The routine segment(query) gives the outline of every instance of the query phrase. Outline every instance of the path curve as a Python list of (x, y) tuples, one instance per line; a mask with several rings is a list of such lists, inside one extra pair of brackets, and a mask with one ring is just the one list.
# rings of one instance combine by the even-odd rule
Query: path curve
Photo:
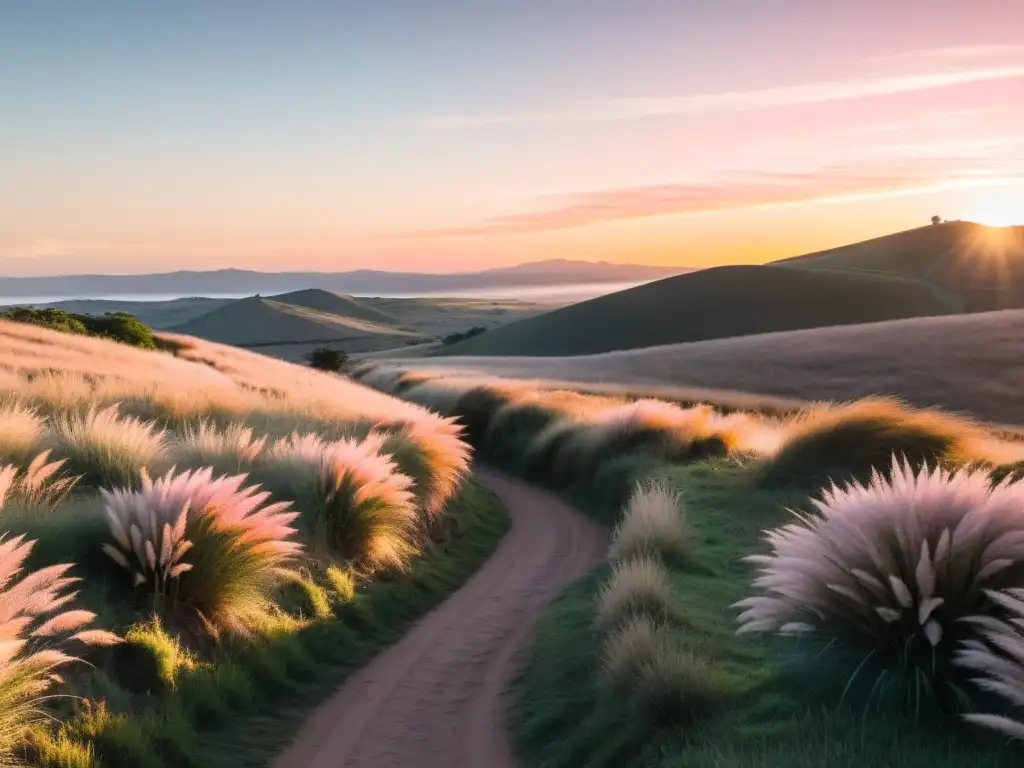
[(309, 717), (294, 743), (272, 763), (275, 768), (383, 768), (414, 766), (426, 768), (513, 768), (517, 765), (508, 737), (505, 693), (530, 646), (538, 618), (561, 585), (580, 576), (600, 560), (607, 544), (604, 530), (552, 494), (491, 471), (478, 471), (474, 478), (499, 495), (508, 510), (512, 526), (490, 559), (452, 596), (417, 623), (398, 643), (386, 650), (356, 673)]

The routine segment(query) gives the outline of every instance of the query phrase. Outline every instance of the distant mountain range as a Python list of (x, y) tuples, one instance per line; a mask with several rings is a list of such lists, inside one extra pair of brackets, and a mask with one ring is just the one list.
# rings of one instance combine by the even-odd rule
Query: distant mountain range
[(167, 273), (131, 275), (82, 275), (0, 278), (0, 297), (56, 296), (63, 297), (84, 297), (102, 295), (174, 294), (199, 296), (221, 294), (270, 294), (314, 288), (349, 294), (374, 295), (476, 290), (573, 284), (586, 284), (653, 280), (690, 271), (679, 267), (661, 267), (564, 260), (549, 260), (468, 273), (440, 274), (362, 270), (336, 273), (314, 272), (287, 272), (271, 273), (233, 269), (210, 271), (179, 271)]

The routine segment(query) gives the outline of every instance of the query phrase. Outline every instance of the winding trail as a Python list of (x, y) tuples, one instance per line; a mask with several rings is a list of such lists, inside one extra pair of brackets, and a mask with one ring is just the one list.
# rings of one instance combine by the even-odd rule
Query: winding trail
[(477, 471), (475, 479), (499, 495), (510, 513), (511, 528), (487, 563), (454, 594), (415, 625), (406, 636), (356, 673), (310, 716), (294, 743), (272, 763), (275, 768), (398, 768), (515, 768), (516, 762), (507, 731), (505, 694), (531, 642), (539, 615), (561, 585), (584, 574), (603, 555), (607, 539), (602, 528), (551, 494), (491, 471)]

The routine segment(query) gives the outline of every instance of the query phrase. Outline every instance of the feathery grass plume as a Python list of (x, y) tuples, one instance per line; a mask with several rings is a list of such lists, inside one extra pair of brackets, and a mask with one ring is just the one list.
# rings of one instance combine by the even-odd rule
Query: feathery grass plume
[(672, 491), (663, 483), (651, 481), (637, 485), (628, 500), (620, 523), (614, 532), (608, 555), (609, 560), (616, 562), (642, 555), (660, 556), (673, 561), (681, 562), (687, 559), (691, 553), (690, 540), (686, 527), (679, 494)]
[(674, 602), (668, 573), (661, 562), (648, 556), (643, 556), (621, 562), (616, 564), (608, 581), (600, 591), (597, 602), (596, 626), (603, 631), (611, 630), (638, 613), (643, 613), (655, 619), (669, 619), (674, 613)]
[(602, 677), (605, 683), (614, 688), (632, 690), (639, 682), (642, 667), (657, 654), (664, 643), (664, 631), (649, 615), (637, 614), (629, 617), (625, 622), (606, 637), (602, 647)]
[(176, 467), (197, 469), (210, 466), (217, 473), (234, 474), (247, 471), (260, 454), (267, 440), (266, 436), (254, 437), (252, 428), (240, 423), (233, 423), (222, 429), (210, 421), (202, 420), (198, 424), (186, 426), (179, 435), (174, 437), (168, 448), (168, 460)]
[(35, 409), (14, 399), (5, 400), (0, 407), (0, 462), (21, 464), (37, 453), (44, 434), (44, 419)]
[(16, 765), (16, 751), (32, 725), (46, 716), (40, 711), (40, 703), (55, 684), (59, 683), (58, 668), (79, 660), (59, 649), (61, 643), (72, 642), (88, 645), (113, 645), (120, 639), (108, 632), (86, 628), (96, 616), (91, 612), (64, 608), (74, 599), (75, 593), (67, 591), (77, 580), (66, 575), (72, 565), (57, 565), (23, 574), (23, 566), (35, 543), (20, 536), (12, 538), (0, 534), (0, 765)]
[(69, 469), (83, 476), (83, 482), (96, 487), (137, 487), (140, 481), (140, 473), (152, 464), (163, 452), (167, 433), (150, 422), (144, 422), (136, 418), (119, 416), (117, 404), (99, 410), (91, 405), (86, 411), (62, 414), (53, 419), (51, 438), (55, 454), (67, 460)]
[(364, 568), (404, 568), (409, 558), (417, 552), (422, 538), (421, 527), (410, 478), (398, 472), (396, 464), (388, 457), (379, 453), (379, 440), (350, 439), (328, 442), (313, 434), (293, 436), (274, 442), (259, 463), (260, 476), (278, 497), (292, 499), (301, 512), (303, 524), (321, 546)]
[[(961, 668), (982, 676), (972, 679), (980, 688), (993, 694), (1012, 707), (1024, 708), (1024, 589), (1016, 588), (999, 592), (987, 590), (986, 595), (1001, 611), (1000, 616), (984, 615), (969, 617), (964, 620), (978, 629), (979, 638), (965, 640), (954, 662)], [(1024, 719), (1014, 719), (1002, 714), (968, 714), (963, 717), (973, 724), (998, 731), (1016, 740), (1024, 740)]]
[(43, 451), (31, 461), (23, 473), (19, 473), (17, 466), (9, 465), (0, 469), (0, 501), (6, 509), (12, 500), (17, 506), (30, 511), (50, 511), (66, 498), (78, 481), (79, 478), (60, 473), (65, 461), (48, 462), (50, 451)]
[(841, 405), (812, 408), (790, 421), (780, 449), (766, 464), (762, 481), (768, 487), (787, 485), (816, 485), (830, 480), (843, 481), (851, 479), (864, 482), (869, 480), (874, 470), (886, 471), (891, 455), (902, 456), (915, 466), (977, 461), (986, 458), (978, 452), (988, 436), (973, 422), (941, 411), (912, 408), (893, 398), (872, 397)]
[(559, 487), (569, 486), (573, 478), (572, 467), (569, 448), (577, 431), (583, 426), (569, 416), (555, 421), (540, 431), (528, 444), (524, 452), (522, 461), (525, 474), (530, 478), (543, 481)]
[(289, 510), (289, 501), (264, 505), (271, 495), (255, 486), (243, 487), (246, 475), (214, 477), (211, 468), (175, 474), (173, 470), (154, 481), (144, 472), (140, 489), (101, 490), (114, 543), (105, 544), (104, 551), (130, 574), (136, 586), (143, 586), (155, 597), (158, 609), (172, 613), (185, 607), (195, 612), (214, 635), (223, 628), (243, 635), (273, 605), (272, 595), (301, 546), (288, 538), (296, 531), (289, 525), (298, 515)]
[(368, 447), (374, 444), (377, 453), (391, 457), (400, 472), (413, 480), (413, 490), (428, 520), (440, 516), (446, 503), (455, 495), (469, 469), (470, 461), (470, 447), (458, 437), (459, 428), (452, 423), (446, 423), (447, 429), (425, 428), (416, 423), (411, 423), (396, 431), (372, 431), (364, 441)]
[(830, 486), (813, 504), (817, 513), (795, 513), (797, 521), (766, 533), (772, 552), (746, 558), (759, 567), (753, 585), (758, 594), (738, 602), (740, 632), (798, 634), (829, 640), (895, 670), (907, 673), (911, 686), (925, 685), (940, 703), (960, 679), (951, 662), (958, 642), (972, 633), (961, 618), (989, 614), (991, 606), (984, 590), (1024, 587), (1024, 484), (1005, 482), (993, 487), (985, 470), (951, 472), (940, 468), (913, 470), (909, 463), (892, 458), (888, 477), (876, 471), (869, 485)]

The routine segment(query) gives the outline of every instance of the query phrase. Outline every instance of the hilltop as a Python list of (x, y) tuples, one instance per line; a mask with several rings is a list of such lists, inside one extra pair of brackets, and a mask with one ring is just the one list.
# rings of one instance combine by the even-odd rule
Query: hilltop
[(442, 352), (467, 355), (577, 355), (771, 332), (1024, 306), (1024, 228), (990, 228), (964, 222), (949, 222), (760, 266), (730, 266), (707, 269), (672, 277), (547, 313), (447, 348)]

